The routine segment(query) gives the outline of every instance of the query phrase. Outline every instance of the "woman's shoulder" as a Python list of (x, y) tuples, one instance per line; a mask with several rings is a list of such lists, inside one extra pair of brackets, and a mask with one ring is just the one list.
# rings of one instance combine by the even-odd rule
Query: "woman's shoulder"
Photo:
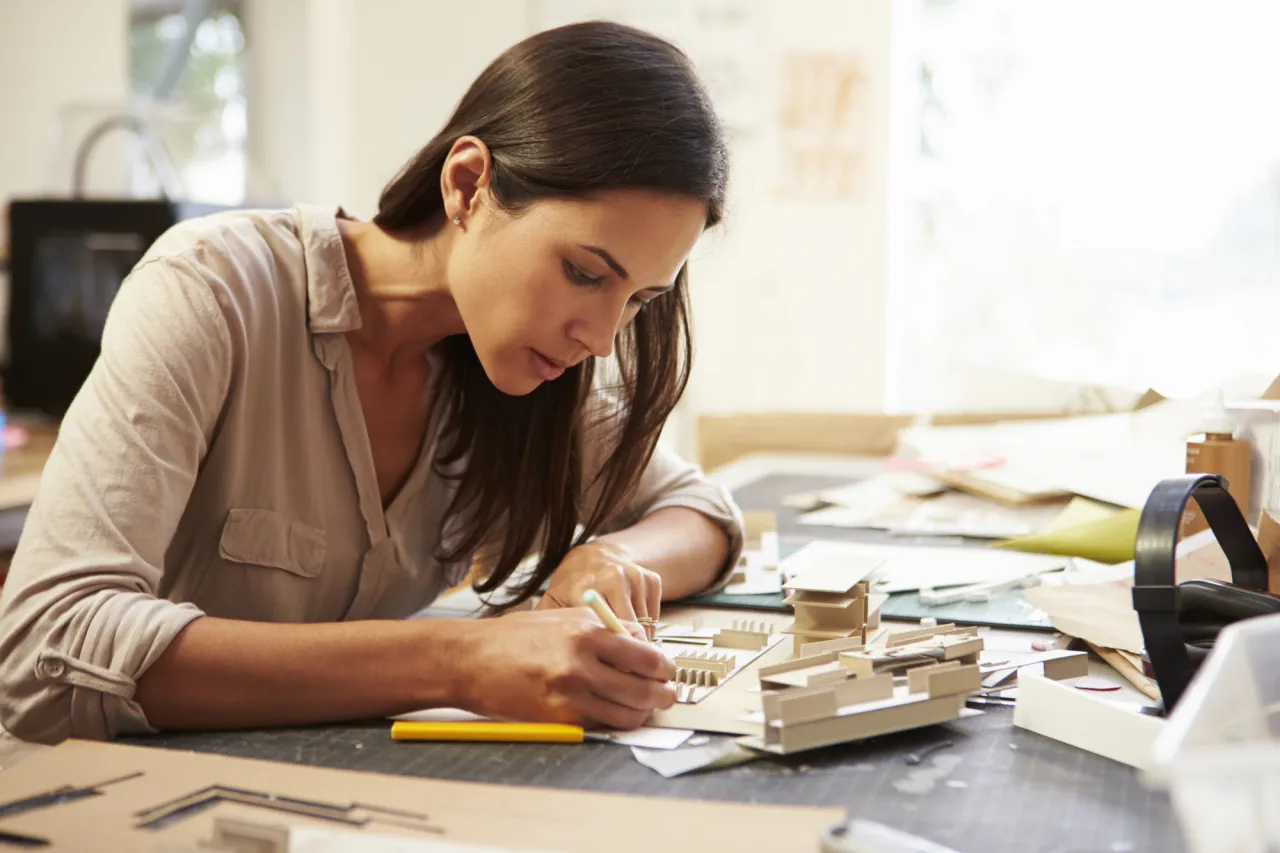
[(232, 209), (183, 220), (170, 227), (150, 246), (135, 268), (140, 270), (153, 263), (175, 263), (193, 266), (218, 277), (260, 278), (255, 274), (302, 256), (302, 246), (296, 214), (293, 209)]
[[(240, 209), (221, 211), (185, 220), (170, 227), (148, 249), (133, 270), (125, 286), (135, 286), (153, 278), (159, 287), (170, 286), (176, 276), (189, 286), (209, 290), (229, 321), (247, 326), (279, 327), (305, 318), (308, 286), (307, 217), (319, 214), (297, 207), (282, 209)], [(147, 275), (163, 269), (164, 275)]]

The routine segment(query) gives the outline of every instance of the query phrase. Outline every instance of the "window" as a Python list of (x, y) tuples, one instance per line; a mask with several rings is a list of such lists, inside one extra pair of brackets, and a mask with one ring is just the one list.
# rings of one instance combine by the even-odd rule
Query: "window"
[[(240, 0), (133, 0), (130, 34), (131, 92), (163, 140), (187, 201), (239, 204), (245, 199), (247, 122), (244, 27)], [(157, 194), (161, 184), (140, 145), (135, 148), (131, 172), (132, 191), (140, 195)]]
[(1207, 6), (1139, 0), (1124, 3), (1005, 0), (919, 0), (910, 23), (913, 78), (905, 89), (919, 123), (906, 157), (906, 181), (890, 188), (906, 202), (905, 254), (896, 302), (904, 307), (895, 320), (901, 362), (892, 380), (904, 408), (953, 405), (961, 375), (1014, 368), (1057, 380), (1191, 393), (1243, 372), (1280, 372), (1280, 112), (1272, 107), (1280, 63), (1273, 36), (1280, 28), (1280, 10), (1271, 4), (1232, 0)]

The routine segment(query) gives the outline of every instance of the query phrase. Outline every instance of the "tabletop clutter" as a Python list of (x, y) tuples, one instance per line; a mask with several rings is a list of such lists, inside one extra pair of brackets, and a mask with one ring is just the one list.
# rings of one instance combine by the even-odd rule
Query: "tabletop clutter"
[[(644, 632), (674, 663), (676, 703), (633, 733), (486, 719), (455, 709), (427, 709), (388, 721), (389, 735), (411, 749), (419, 741), (604, 742), (629, 746), (638, 762), (669, 779), (944, 724), (1013, 706), (1011, 724), (1133, 766), (1152, 784), (1171, 789), (1191, 850), (1243, 850), (1266, 833), (1243, 810), (1254, 800), (1241, 778), (1269, 780), (1278, 750), (1272, 743), (1280, 682), (1258, 668), (1277, 657), (1278, 620), (1254, 619), (1223, 630), (1215, 654), (1172, 715), (1164, 714), (1134, 601), (1135, 547), (1147, 500), (1156, 482), (1182, 474), (1221, 474), (1267, 561), (1269, 591), (1280, 577), (1280, 535), (1276, 444), (1280, 441), (1280, 381), (1258, 399), (1218, 404), (1206, 420), (1203, 400), (1158, 402), (1124, 413), (955, 427), (912, 426), (901, 433), (898, 451), (867, 478), (787, 497), (780, 507), (745, 506), (746, 548), (717, 607), (671, 607)], [(98, 815), (121, 840), (168, 826), (173, 850), (474, 850), (593, 849), (590, 831), (540, 836), (526, 810), (512, 814), (504, 827), (476, 840), (438, 801), (461, 804), (468, 783), (405, 781), (430, 795), (422, 815), (400, 794), (373, 806), (353, 773), (294, 767), (263, 770), (238, 760), (72, 741), (0, 773), (0, 841), (68, 839), (59, 809)], [(886, 846), (892, 830), (867, 824), (852, 828), (830, 809), (772, 809), (770, 821), (743, 818), (761, 807), (718, 804), (743, 849), (767, 849), (782, 827), (802, 827), (822, 849), (929, 849), (829, 846), (860, 833)], [(1176, 580), (1233, 580), (1231, 561), (1193, 502), (1177, 523)], [(237, 804), (200, 837), (185, 816), (213, 803)], [(790, 512), (806, 535), (798, 548), (778, 531), (781, 512)], [(601, 596), (585, 597), (608, 628), (627, 633)], [(823, 537), (824, 529), (886, 533), (874, 542)], [(191, 774), (188, 794), (160, 802), (174, 775)], [(642, 799), (596, 795), (603, 815)], [(1208, 816), (1200, 797), (1220, 805), (1228, 786), (1237, 798)], [(356, 830), (366, 846), (341, 847), (340, 835)], [(917, 617), (889, 619), (906, 600)], [(106, 818), (113, 802), (129, 806), (121, 817)], [(1224, 833), (1235, 833), (1239, 846), (1222, 847)], [(1230, 830), (1221, 828), (1227, 812), (1237, 817)], [(455, 615), (446, 599), (436, 615)], [(538, 791), (549, 803), (566, 794)], [(288, 817), (312, 819), (291, 829)], [(385, 829), (393, 840), (373, 846)], [(379, 780), (368, 790), (391, 791)]]

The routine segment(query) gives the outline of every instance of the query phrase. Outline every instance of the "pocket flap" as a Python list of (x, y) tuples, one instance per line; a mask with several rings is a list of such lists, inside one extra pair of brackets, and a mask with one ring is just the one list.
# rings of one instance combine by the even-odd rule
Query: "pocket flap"
[(291, 519), (275, 511), (260, 509), (230, 509), (221, 536), (219, 549), (222, 557), (227, 560), (281, 569), (303, 577), (315, 577), (322, 569), (326, 551), (326, 539), (324, 530)]

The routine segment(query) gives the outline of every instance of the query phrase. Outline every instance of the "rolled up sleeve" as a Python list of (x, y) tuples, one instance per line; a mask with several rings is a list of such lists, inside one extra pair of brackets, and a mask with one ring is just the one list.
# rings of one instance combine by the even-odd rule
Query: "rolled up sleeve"
[(103, 739), (122, 734), (153, 731), (134, 697), (137, 680), (189, 623), (203, 614), (195, 606), (157, 598), (166, 551), (181, 517), (225, 399), (231, 371), (231, 344), (227, 325), (213, 291), (189, 259), (179, 256), (146, 262), (124, 282), (111, 307), (103, 333), (101, 354), (64, 418), (23, 531), (0, 602), (0, 726), (26, 740), (53, 744), (68, 737)]
[[(660, 444), (644, 470), (637, 485), (623, 506), (606, 524), (601, 534), (630, 527), (654, 512), (671, 507), (683, 507), (699, 512), (720, 527), (729, 539), (729, 555), (708, 590), (718, 589), (726, 584), (742, 553), (745, 538), (743, 513), (727, 490), (709, 480), (700, 468)], [(608, 398), (601, 398), (596, 415), (589, 419), (584, 442), (587, 473), (592, 476), (612, 448), (611, 438), (615, 433), (610, 424), (617, 413), (616, 403)]]

